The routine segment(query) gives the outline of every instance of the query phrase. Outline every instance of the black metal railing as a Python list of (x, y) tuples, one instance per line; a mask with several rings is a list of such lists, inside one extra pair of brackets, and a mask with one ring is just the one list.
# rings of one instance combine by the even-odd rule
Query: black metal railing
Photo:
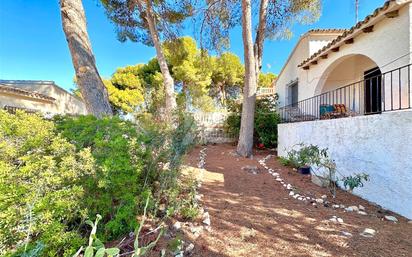
[(279, 108), (279, 112), (283, 123), (288, 122), (295, 122), (348, 117), (362, 115), (378, 114), (384, 112), (407, 109), (411, 109), (411, 64), (380, 74), (376, 75), (375, 71), (365, 74), (366, 79), (315, 96), (283, 107)]

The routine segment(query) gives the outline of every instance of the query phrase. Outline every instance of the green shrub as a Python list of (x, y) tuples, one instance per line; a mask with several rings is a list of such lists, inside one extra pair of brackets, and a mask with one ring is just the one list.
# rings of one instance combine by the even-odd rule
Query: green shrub
[(135, 217), (141, 200), (138, 196), (144, 192), (142, 174), (144, 163), (143, 159), (146, 153), (143, 146), (144, 142), (138, 134), (135, 126), (131, 123), (122, 120), (118, 117), (98, 119), (92, 116), (81, 116), (79, 117), (60, 117), (56, 119), (57, 127), (61, 134), (76, 146), (79, 150), (85, 148), (90, 148), (96, 163), (96, 178), (91, 178), (84, 182), (86, 193), (84, 199), (84, 203), (88, 208), (90, 218), (100, 214), (104, 225), (99, 227), (99, 237), (104, 240), (108, 240), (115, 239), (124, 234), (134, 230), (137, 224)]
[(225, 130), (228, 134), (233, 135), (237, 137), (239, 136), (240, 130), (241, 120), (241, 116), (237, 113), (231, 113), (226, 119), (224, 124)]
[(167, 210), (175, 211), (181, 190), (178, 186), (182, 157), (196, 141), (196, 128), (192, 117), (179, 113), (175, 115), (170, 125), (155, 121), (149, 117), (139, 119), (138, 125), (124, 121), (117, 117), (98, 119), (91, 116), (69, 117), (56, 117), (54, 121), (47, 121), (36, 115), (19, 112), (15, 115), (0, 111), (0, 253), (13, 252), (17, 255), (44, 256), (72, 256), (80, 246), (84, 245), (87, 228), (84, 223), (85, 219), (101, 213), (102, 219), (97, 234), (103, 241), (115, 239), (134, 230), (138, 224), (136, 217), (146, 209), (149, 215), (164, 215), (156, 211), (160, 205), (165, 205)]
[[(266, 147), (275, 147), (277, 144), (278, 133), (277, 132), (277, 126), (280, 121), (280, 116), (276, 113), (277, 95), (272, 97), (265, 97), (257, 100), (256, 102), (254, 124), (254, 139), (255, 143), (262, 143)], [(229, 110), (231, 113), (227, 118), (225, 122), (225, 131), (233, 135), (238, 136), (240, 131), (241, 119), (241, 104), (232, 104), (229, 106)]]
[(94, 178), (93, 166), (94, 162), (89, 149), (85, 148), (77, 152), (74, 145), (56, 133), (54, 124), (41, 118), (37, 115), (18, 112), (14, 115), (0, 110), (0, 254), (12, 251), (23, 252), (42, 252), (42, 256), (71, 256), (84, 241), (77, 230), (87, 216), (87, 211), (82, 202), (85, 192), (82, 181)]
[(137, 226), (136, 215), (142, 212), (145, 200), (149, 194), (153, 195), (148, 208), (149, 213), (155, 215), (159, 204), (169, 204), (171, 192), (175, 189), (182, 157), (194, 143), (196, 130), (192, 118), (182, 114), (177, 114), (174, 118), (174, 127), (162, 122), (155, 121), (151, 116), (144, 115), (138, 118), (137, 124), (133, 124), (116, 117), (99, 119), (89, 116), (57, 118), (56, 121), (58, 130), (71, 142), (79, 148), (89, 147), (96, 163), (96, 169), (97, 179), (91, 179), (85, 182), (86, 197), (84, 201), (89, 210), (89, 216), (102, 215), (102, 224), (99, 228), (98, 237), (104, 240), (112, 240), (130, 232)]
[(318, 166), (322, 164), (322, 160), (324, 163), (327, 158), (328, 160), (328, 148), (322, 149), (315, 145), (309, 144), (311, 145), (306, 145), (301, 143), (296, 145), (299, 149), (295, 149), (293, 148), (287, 152), (287, 157), (280, 157), (280, 160), (283, 165), (298, 168), (302, 167), (306, 165), (311, 166)]

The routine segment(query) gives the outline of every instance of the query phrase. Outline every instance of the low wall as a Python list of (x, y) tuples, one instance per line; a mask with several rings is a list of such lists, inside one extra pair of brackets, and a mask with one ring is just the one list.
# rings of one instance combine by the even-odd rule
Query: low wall
[(234, 142), (237, 140), (235, 136), (229, 134), (225, 132), (224, 125), (225, 121), (230, 113), (224, 112), (215, 112), (207, 113), (201, 112), (197, 112), (192, 114), (197, 124), (199, 130), (200, 138), (201, 142), (206, 144), (209, 143), (229, 143)]
[(412, 110), (404, 110), (406, 111), (389, 112), (378, 115), (363, 116), (329, 120), (323, 120), (284, 124), (278, 126), (279, 137), (278, 152), (280, 156), (285, 156), (286, 152), (298, 143), (313, 144), (323, 148), (328, 148), (331, 158), (335, 160), (340, 173), (346, 176), (355, 173), (364, 172), (370, 175), (370, 181), (366, 182), (364, 187), (355, 189), (354, 194), (396, 212), (412, 220)]

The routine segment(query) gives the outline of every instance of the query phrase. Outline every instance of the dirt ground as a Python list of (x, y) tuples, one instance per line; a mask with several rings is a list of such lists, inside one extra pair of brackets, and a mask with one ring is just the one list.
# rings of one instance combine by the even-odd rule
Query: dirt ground
[[(235, 147), (231, 145), (212, 145), (207, 147), (206, 170), (203, 183), (200, 192), (204, 195), (202, 201), (211, 218), (211, 231), (205, 231), (194, 242), (188, 232), (185, 236), (185, 240), (193, 242), (195, 246), (192, 256), (215, 256), (219, 257), (240, 256), (363, 256), (389, 257), (412, 256), (412, 225), (407, 219), (395, 214), (390, 214), (398, 217), (399, 223), (388, 222), (382, 218), (387, 212), (368, 202), (344, 191), (338, 191), (336, 200), (332, 198), (327, 189), (321, 188), (311, 183), (309, 176), (301, 175), (289, 168), (281, 166), (274, 156), (267, 161), (268, 166), (278, 172), (285, 181), (295, 186), (301, 194), (309, 195), (319, 198), (326, 193), (330, 202), (343, 204), (347, 206), (360, 204), (366, 207), (367, 216), (323, 206), (317, 206), (294, 199), (288, 195), (288, 191), (267, 172), (258, 162), (270, 153), (266, 151), (257, 151), (252, 159), (239, 158), (233, 154)], [(188, 165), (197, 166), (200, 147), (195, 149), (187, 156), (186, 161)], [(359, 234), (366, 228), (376, 229), (376, 236), (369, 238), (364, 237)], [(261, 169), (257, 175), (241, 169), (246, 165), (254, 165)], [(343, 219), (344, 223), (335, 223), (329, 220), (333, 215)], [(344, 235), (343, 232), (348, 232), (353, 235)]]

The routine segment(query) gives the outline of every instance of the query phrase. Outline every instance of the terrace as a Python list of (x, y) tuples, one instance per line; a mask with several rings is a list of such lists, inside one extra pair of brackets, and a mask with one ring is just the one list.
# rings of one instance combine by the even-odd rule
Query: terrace
[[(376, 68), (366, 72), (363, 80), (359, 81), (321, 93), (315, 96), (299, 101), (293, 103), (278, 109), (283, 123), (297, 122), (319, 120), (333, 119), (365, 115), (380, 114), (386, 112), (411, 109), (411, 64), (410, 64), (382, 73)], [(324, 90), (332, 87), (325, 82)]]

